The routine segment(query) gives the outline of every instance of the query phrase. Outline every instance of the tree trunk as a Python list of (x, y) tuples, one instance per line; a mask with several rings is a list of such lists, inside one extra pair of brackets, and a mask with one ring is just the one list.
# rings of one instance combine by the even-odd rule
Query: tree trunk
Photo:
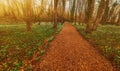
[(57, 8), (58, 0), (54, 0), (54, 23), (53, 28), (57, 28)]
[(31, 24), (32, 26), (31, 22), (26, 22), (26, 28), (27, 32), (31, 31)]
[(87, 24), (86, 31), (87, 33), (91, 33), (92, 31), (92, 24), (91, 26), (92, 22), (92, 19), (89, 19)]
[(100, 19), (96, 19), (96, 20), (93, 26), (92, 31), (98, 30), (97, 29), (98, 25), (100, 21)]
[(106, 0), (105, 4), (106, 2), (105, 6), (105, 10), (104, 13), (102, 17), (101, 23), (103, 24), (106, 23), (109, 15), (109, 9), (110, 11), (109, 5), (109, 1), (111, 0)]
[(102, 15), (104, 11), (105, 5), (105, 0), (101, 0), (98, 10), (96, 19), (94, 24), (92, 30), (96, 30), (98, 25), (100, 22)]
[(113, 17), (114, 12), (116, 5), (113, 4), (113, 5), (110, 11), (108, 19), (111, 23), (111, 21)]
[(88, 2), (88, 4), (87, 9), (88, 9), (86, 13), (87, 13), (87, 24), (86, 31), (87, 33), (91, 33), (92, 25), (92, 17), (94, 10), (94, 8), (95, 0), (87, 0)]
[(71, 12), (70, 20), (73, 22), (75, 10), (75, 4), (76, 6), (75, 2), (76, 4), (76, 0), (74, 0), (73, 3), (72, 7)]
[(42, 22), (38, 22), (38, 25), (42, 24), (40, 23)]
[(119, 13), (119, 17), (117, 23), (120, 27), (120, 11)]
[(62, 0), (63, 9), (61, 10), (63, 10), (62, 13), (63, 13), (62, 16), (62, 23), (64, 23), (64, 16), (65, 12), (66, 0)]
[(119, 18), (118, 24), (120, 27), (120, 20)]

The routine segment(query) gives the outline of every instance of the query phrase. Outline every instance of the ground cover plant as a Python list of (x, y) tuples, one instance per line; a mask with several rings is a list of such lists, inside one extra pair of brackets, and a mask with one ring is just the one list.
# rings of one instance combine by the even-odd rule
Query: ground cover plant
[[(79, 71), (94, 71), (92, 70), (101, 71), (114, 71), (117, 69), (112, 66), (116, 66), (119, 70), (120, 71), (120, 28), (116, 26), (120, 26), (120, 1), (118, 0), (0, 0), (0, 71), (40, 71), (45, 71), (47, 70), (54, 71), (55, 67), (56, 66), (57, 70), (61, 70), (62, 71), (66, 69), (71, 71), (71, 68), (75, 69), (76, 67), (81, 68), (77, 70)], [(78, 31), (76, 31), (74, 26), (70, 24), (74, 23), (79, 26), (77, 26)], [(59, 32), (62, 28), (62, 24), (64, 24), (63, 31), (60, 31), (64, 34), (59, 34)], [(61, 61), (61, 67), (57, 67), (58, 66), (60, 64), (55, 61)], [(92, 45), (88, 46), (82, 45), (83, 44), (93, 44), (93, 47)], [(52, 48), (50, 47), (54, 47), (52, 52), (47, 48)], [(75, 47), (70, 49), (65, 46)], [(53, 43), (52, 42), (57, 45), (48, 45)], [(94, 53), (98, 50), (97, 49), (100, 50), (100, 52)], [(84, 42), (84, 40), (86, 41), (87, 40), (91, 42)], [(94, 50), (94, 47), (97, 48), (96, 50)], [(50, 57), (54, 59), (50, 60)], [(110, 59), (110, 61), (106, 59), (106, 58)], [(48, 62), (44, 61), (44, 60), (48, 60)], [(40, 67), (44, 67), (41, 70)], [(78, 63), (82, 63), (78, 65), (77, 66)], [(59, 39), (57, 36), (59, 36), (60, 35)], [(86, 58), (87, 59), (82, 59), (82, 58)], [(55, 65), (54, 63), (59, 64)], [(38, 69), (39, 70), (34, 70), (34, 69)], [(80, 34), (78, 34), (79, 30)], [(55, 54), (55, 58), (54, 56), (53, 54)], [(57, 58), (56, 56), (58, 56), (58, 60)], [(53, 68), (51, 67), (49, 66), (53, 66)], [(81, 37), (84, 36), (85, 38)], [(103, 55), (99, 54), (102, 53)], [(83, 55), (80, 54), (83, 53)], [(58, 49), (61, 48), (63, 49)], [(69, 56), (64, 56), (67, 55)], [(63, 60), (66, 59), (68, 60)], [(50, 62), (51, 64), (48, 63)], [(47, 63), (48, 65), (45, 64)], [(86, 63), (87, 65), (84, 64)], [(74, 65), (69, 65), (72, 64)], [(93, 67), (90, 66), (92, 65)], [(43, 59), (43, 63), (42, 62)]]
[[(52, 34), (54, 30), (52, 27), (52, 24), (44, 23), (40, 25), (35, 24), (34, 26), (33, 24), (32, 30), (29, 32), (28, 33), (25, 29), (25, 25), (24, 24), (16, 25), (0, 25), (0, 70), (7, 71), (17, 71), (21, 68), (20, 67), (24, 66), (26, 61), (31, 59), (33, 55), (33, 53), (37, 51), (40, 46), (43, 40), (44, 41), (48, 36), (52, 35)], [(33, 68), (29, 65), (28, 64), (28, 69), (31, 68)], [(60, 29), (59, 24), (58, 28), (58, 32)]]
[(100, 50), (102, 51), (103, 55), (104, 55), (108, 58), (115, 64), (118, 66), (116, 67), (120, 67), (120, 26), (110, 25), (99, 25), (98, 29), (92, 33), (91, 34), (87, 34), (85, 31), (85, 25), (83, 26), (79, 25), (75, 25), (75, 26), (80, 33), (89, 41), (93, 43), (94, 46), (95, 44), (95, 48), (96, 47)]

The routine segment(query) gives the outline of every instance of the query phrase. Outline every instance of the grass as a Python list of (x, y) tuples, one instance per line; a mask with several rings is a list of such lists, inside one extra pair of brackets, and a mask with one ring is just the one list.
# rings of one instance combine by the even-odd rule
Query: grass
[[(32, 31), (30, 32), (26, 32), (25, 26), (24, 24), (16, 25), (0, 25), (0, 71), (18, 71), (20, 70), (22, 66), (26, 65), (26, 61), (31, 59), (33, 54), (37, 51), (43, 40), (45, 40), (48, 36), (52, 35), (52, 34), (54, 30), (52, 29), (52, 25), (50, 24), (45, 24), (47, 23), (40, 25), (33, 25), (32, 27)], [(33, 68), (29, 64), (27, 68), (26, 66), (26, 71), (30, 71), (29, 69)], [(41, 50), (41, 54), (45, 53), (45, 50)], [(62, 27), (59, 25), (57, 30), (58, 30)]]
[(101, 50), (104, 56), (105, 56), (113, 62), (113, 64), (114, 64), (118, 67), (116, 68), (120, 68), (120, 26), (110, 25), (99, 25), (99, 26), (96, 31), (95, 31), (91, 34), (87, 34), (85, 31), (85, 26), (82, 26), (78, 25), (80, 26), (75, 26), (82, 35), (97, 47)]

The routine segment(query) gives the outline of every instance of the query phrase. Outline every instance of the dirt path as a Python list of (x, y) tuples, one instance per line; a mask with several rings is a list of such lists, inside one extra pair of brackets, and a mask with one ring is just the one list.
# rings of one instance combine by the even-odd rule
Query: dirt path
[(105, 59), (102, 55), (100, 55), (98, 51), (92, 47), (92, 45), (90, 44), (84, 39), (83, 38), (76, 30), (74, 27), (66, 22), (63, 29), (62, 30), (55, 38), (53, 42), (51, 42), (50, 47), (49, 45), (48, 49), (46, 53), (41, 60), (40, 64), (37, 66), (39, 66), (37, 70), (38, 71), (113, 71), (113, 68), (110, 62)]

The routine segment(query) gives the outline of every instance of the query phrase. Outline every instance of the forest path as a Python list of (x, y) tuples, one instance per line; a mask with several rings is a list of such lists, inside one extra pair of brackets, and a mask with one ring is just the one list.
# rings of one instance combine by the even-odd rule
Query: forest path
[(114, 71), (112, 66), (110, 62), (104, 57), (90, 44), (80, 35), (72, 25), (67, 22), (63, 24), (65, 25), (64, 26), (62, 30), (59, 34), (57, 34), (55, 38), (51, 43), (47, 50), (46, 54), (43, 55), (43, 57), (40, 62), (37, 66), (39, 66), (37, 70), (38, 71)]

